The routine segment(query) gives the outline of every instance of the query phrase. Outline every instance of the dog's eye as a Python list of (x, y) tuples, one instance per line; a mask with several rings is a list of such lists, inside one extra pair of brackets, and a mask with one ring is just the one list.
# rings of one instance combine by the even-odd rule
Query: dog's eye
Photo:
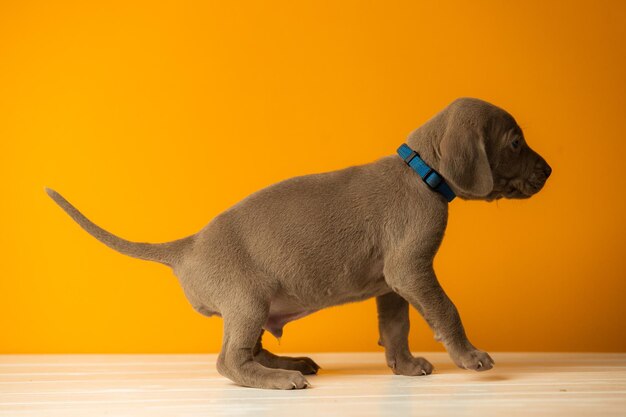
[(512, 149), (517, 150), (520, 146), (521, 143), (519, 139), (517, 138), (511, 142)]

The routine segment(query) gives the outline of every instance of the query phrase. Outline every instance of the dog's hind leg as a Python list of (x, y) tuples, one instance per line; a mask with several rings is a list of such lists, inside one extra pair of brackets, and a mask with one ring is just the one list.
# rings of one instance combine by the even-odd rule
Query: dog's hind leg
[(282, 389), (300, 389), (310, 385), (301, 372), (295, 370), (275, 369), (269, 368), (254, 360), (254, 350), (257, 344), (259, 335), (268, 315), (268, 306), (261, 303), (255, 303), (255, 300), (246, 300), (245, 305), (232, 306), (227, 310), (222, 312), (224, 323), (224, 336), (222, 348), (217, 363), (217, 369), (219, 373), (240, 385), (257, 388)]
[(297, 357), (279, 356), (272, 353), (262, 347), (262, 336), (264, 331), (262, 330), (257, 342), (253, 351), (254, 360), (269, 368), (283, 369), (300, 371), (303, 375), (316, 374), (320, 367), (311, 359), (307, 357)]
[(391, 292), (376, 298), (378, 312), (379, 330), (380, 335), (379, 344), (385, 348), (386, 362), (395, 374), (411, 376), (420, 375), (427, 375), (432, 373), (433, 367), (426, 359), (419, 357), (413, 357), (409, 349), (408, 341), (409, 329), (409, 303), (395, 292)]

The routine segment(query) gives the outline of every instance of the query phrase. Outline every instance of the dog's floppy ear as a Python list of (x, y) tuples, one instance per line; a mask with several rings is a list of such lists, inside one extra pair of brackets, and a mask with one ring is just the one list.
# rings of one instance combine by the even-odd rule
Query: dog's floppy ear
[(439, 171), (447, 181), (467, 195), (479, 197), (488, 195), (492, 190), (494, 185), (491, 169), (485, 147), (484, 135), (476, 130), (476, 126), (456, 126), (448, 124), (440, 143), (440, 158)]

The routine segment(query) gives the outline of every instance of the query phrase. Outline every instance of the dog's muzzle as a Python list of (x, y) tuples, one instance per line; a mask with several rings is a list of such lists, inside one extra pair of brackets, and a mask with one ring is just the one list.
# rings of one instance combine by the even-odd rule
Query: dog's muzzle
[(538, 192), (542, 189), (552, 172), (552, 170), (545, 160), (540, 159), (537, 163), (530, 178), (527, 182), (526, 190), (522, 190), (530, 196)]

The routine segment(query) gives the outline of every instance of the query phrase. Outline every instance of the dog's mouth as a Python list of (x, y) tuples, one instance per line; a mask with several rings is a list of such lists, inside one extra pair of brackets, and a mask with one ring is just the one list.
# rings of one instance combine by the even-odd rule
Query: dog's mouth
[(504, 192), (504, 197), (510, 199), (525, 199), (531, 197), (535, 192), (532, 191), (531, 187), (528, 186), (527, 183), (523, 182), (518, 185), (514, 184)]
[(515, 191), (506, 193), (500, 192), (490, 194), (486, 199), (489, 202), (496, 200), (499, 200), (503, 198), (510, 199), (527, 199), (531, 197), (531, 195), (524, 194), (524, 193), (518, 190)]
[(537, 187), (529, 182), (517, 180), (508, 180), (503, 186), (493, 190), (486, 198), (487, 201), (491, 201), (498, 200), (502, 198), (513, 199), (525, 199), (529, 198), (541, 189), (542, 185)]

